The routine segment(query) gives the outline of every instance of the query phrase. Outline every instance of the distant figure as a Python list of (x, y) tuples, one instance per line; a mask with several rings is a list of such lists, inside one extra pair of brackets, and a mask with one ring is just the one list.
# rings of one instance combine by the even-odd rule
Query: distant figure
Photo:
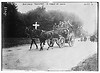
[(56, 30), (58, 27), (56, 23), (53, 25), (53, 30)]
[(66, 27), (68, 29), (69, 28), (68, 23), (69, 22), (64, 21), (64, 27)]
[(58, 28), (62, 26), (62, 22), (60, 21), (58, 25)]
[(93, 42), (97, 42), (97, 37), (95, 35), (91, 35), (93, 36), (90, 36), (90, 41)]
[(62, 22), (61, 25), (61, 27), (64, 27), (64, 22)]
[(81, 41), (87, 41), (87, 37), (86, 36), (82, 36), (84, 37), (81, 37)]

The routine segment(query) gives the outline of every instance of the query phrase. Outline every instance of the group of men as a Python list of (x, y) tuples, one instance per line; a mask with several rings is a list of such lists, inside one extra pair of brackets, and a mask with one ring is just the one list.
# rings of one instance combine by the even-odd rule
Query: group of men
[(55, 23), (53, 27), (54, 30), (58, 28), (66, 28), (67, 29), (71, 26), (73, 25), (68, 21), (70, 20), (67, 21), (60, 21), (59, 24), (57, 24)]

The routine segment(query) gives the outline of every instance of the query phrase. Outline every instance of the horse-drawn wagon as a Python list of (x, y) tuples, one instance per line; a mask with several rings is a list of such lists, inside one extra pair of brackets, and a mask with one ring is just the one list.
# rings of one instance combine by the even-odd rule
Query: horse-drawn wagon
[[(65, 25), (63, 23), (64, 27), (62, 26), (62, 27), (57, 27), (57, 26), (59, 26), (59, 25), (57, 25), (54, 27), (55, 29), (53, 29), (53, 31), (54, 33), (59, 34), (59, 38), (55, 36), (55, 37), (53, 37), (53, 39), (49, 39), (47, 40), (47, 43), (49, 46), (53, 46), (56, 41), (56, 43), (59, 47), (63, 47), (65, 45), (65, 43), (68, 43), (70, 47), (73, 46), (75, 37), (74, 37), (74, 33), (71, 27), (65, 27)], [(67, 25), (69, 25), (67, 24)], [(55, 28), (56, 27), (56, 28)], [(70, 30), (71, 29), (71, 30)]]
[(36, 43), (35, 39), (39, 39), (40, 43), (40, 50), (43, 50), (43, 45), (45, 45), (45, 41), (47, 40), (47, 44), (50, 46), (47, 48), (52, 47), (53, 47), (53, 46), (56, 41), (56, 44), (60, 47), (62, 47), (66, 44), (64, 43), (68, 43), (70, 45), (68, 46), (73, 46), (74, 40), (74, 34), (73, 30), (72, 25), (68, 26), (66, 26), (70, 24), (68, 23), (69, 24), (63, 23), (62, 25), (62, 23), (55, 26), (58, 26), (54, 29), (50, 31), (45, 31), (38, 29), (34, 29), (31, 27), (26, 28), (26, 32), (27, 34), (31, 39), (32, 40), (30, 48), (31, 50), (32, 47), (33, 41), (36, 46), (37, 49), (38, 47)]

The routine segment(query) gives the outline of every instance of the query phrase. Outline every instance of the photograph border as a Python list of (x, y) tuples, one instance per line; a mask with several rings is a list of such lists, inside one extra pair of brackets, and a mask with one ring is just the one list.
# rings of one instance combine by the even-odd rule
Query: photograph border
[[(67, 3), (88, 3), (92, 2), (93, 3), (97, 3), (97, 38), (98, 36), (97, 43), (97, 56), (98, 66), (97, 67), (99, 72), (99, 2), (93, 1), (80, 1), (76, 2), (75, 0), (75, 2), (73, 1), (69, 2), (71, 1), (52, 1), (54, 2), (58, 2), (62, 3), (60, 2)], [(3, 51), (2, 48), (3, 50), (2, 44), (3, 46), (2, 42), (3, 44), (3, 38), (2, 40), (3, 36), (2, 34), (3, 32), (2, 26), (3, 28), (2, 23), (3, 23), (2, 18), (2, 1), (1, 4), (1, 71), (3, 71), (2, 67), (4, 66), (2, 65), (3, 61), (2, 54), (3, 56)], [(43, 2), (41, 3), (50, 2), (48, 1), (34, 1), (36, 2), (32, 1), (33, 2), (29, 1), (30, 2), (26, 1), (27, 2), (23, 1), (6, 1), (9, 2), (13, 2), (17, 3), (15, 2), (20, 3), (31, 3), (40, 2), (38, 3)], [(55, 71), (60, 71), (58, 70), (52, 70)], [(61, 71), (63, 71), (62, 69)], [(65, 71), (65, 70), (64, 69), (64, 71)], [(68, 71), (68, 70), (67, 69), (67, 71)], [(70, 71), (70, 70), (69, 69), (69, 71)]]

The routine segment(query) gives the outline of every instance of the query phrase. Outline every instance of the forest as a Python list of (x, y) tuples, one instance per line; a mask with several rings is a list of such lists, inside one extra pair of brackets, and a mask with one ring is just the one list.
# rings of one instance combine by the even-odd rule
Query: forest
[(76, 36), (80, 36), (80, 34), (81, 34), (83, 30), (82, 29), (82, 23), (78, 16), (74, 15), (76, 14), (62, 12), (60, 11), (53, 10), (49, 11), (46, 11), (46, 8), (42, 6), (43, 7), (37, 7), (36, 9), (28, 11), (29, 12), (24, 13), (18, 12), (17, 5), (15, 3), (7, 2), (3, 2), (2, 5), (2, 31), (3, 37), (8, 38), (15, 38), (26, 37), (25, 28), (29, 26), (33, 26), (31, 25), (35, 23), (35, 22), (39, 22), (37, 23), (41, 26), (37, 29), (41, 29), (47, 31), (48, 31), (53, 29), (53, 25), (56, 23), (57, 24), (59, 24), (60, 21), (63, 21), (61, 22), (71, 20), (70, 23), (73, 25), (74, 31), (76, 35)]

